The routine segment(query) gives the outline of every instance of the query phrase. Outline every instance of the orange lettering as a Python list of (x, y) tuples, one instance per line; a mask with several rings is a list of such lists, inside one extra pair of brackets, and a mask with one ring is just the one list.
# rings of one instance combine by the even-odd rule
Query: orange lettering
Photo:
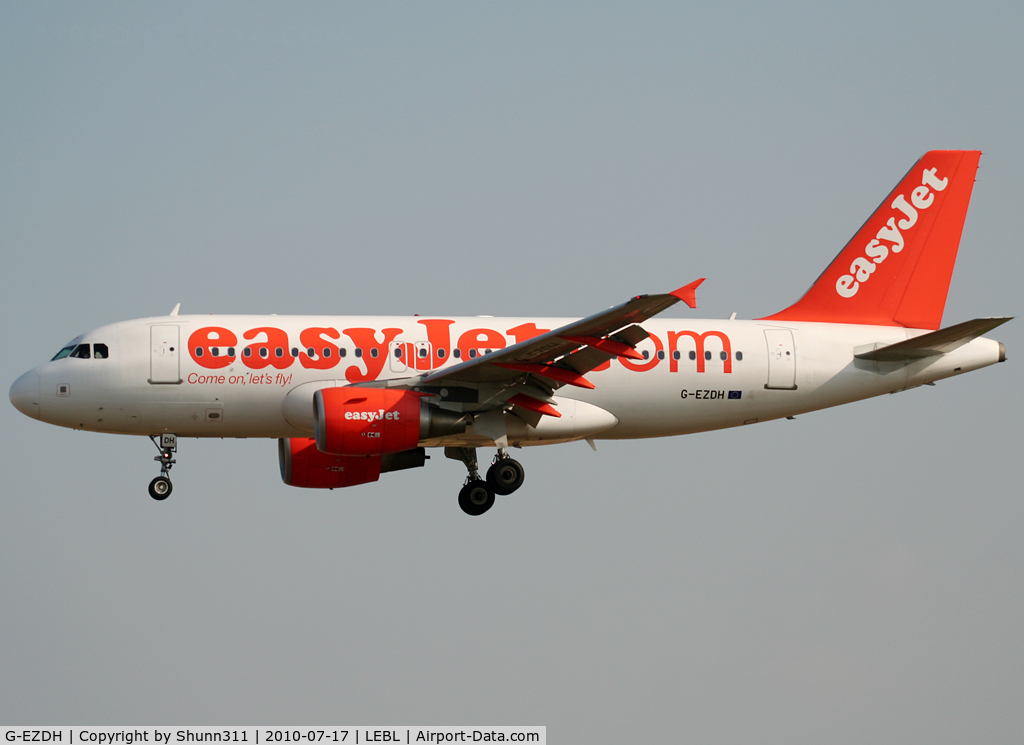
[(503, 349), (506, 345), (504, 336), (494, 329), (471, 329), (460, 336), (458, 344), (462, 360), (467, 360), (471, 358), (470, 351), (475, 350), (473, 356), (479, 355), (482, 350)]
[(243, 339), (252, 340), (261, 334), (266, 335), (266, 341), (251, 344), (244, 348), (242, 354), (242, 361), (244, 365), (252, 369), (261, 369), (271, 365), (277, 369), (284, 369), (290, 366), (294, 360), (288, 347), (288, 336), (283, 330), (272, 327), (260, 327), (244, 332)]
[(450, 339), (450, 327), (455, 321), (436, 319), (425, 319), (417, 321), (426, 328), (428, 341), (431, 349), (432, 361), (430, 358), (416, 359), (415, 364), (416, 369), (423, 370), (433, 369), (442, 365), (445, 359), (451, 354)]
[[(303, 330), (300, 334), (300, 342), (303, 347), (299, 354), (300, 365), (308, 369), (328, 369), (336, 366), (340, 362), (339, 347), (323, 338), (340, 339), (340, 334), (336, 329), (329, 327), (313, 327)], [(308, 349), (312, 349), (316, 357), (310, 357)]]
[(344, 329), (344, 333), (350, 337), (358, 349), (362, 349), (362, 359), (366, 367), (365, 374), (356, 366), (350, 366), (346, 368), (345, 373), (346, 379), (351, 383), (356, 383), (376, 380), (383, 369), (390, 344), (403, 330), (398, 328), (387, 328), (382, 331), (384, 338), (383, 342), (378, 343), (376, 339), (376, 332), (369, 328)]
[(188, 345), (189, 352), (193, 360), (199, 365), (205, 368), (212, 369), (224, 368), (233, 363), (236, 358), (233, 354), (228, 354), (228, 349), (233, 349), (237, 342), (237, 336), (228, 329), (221, 327), (204, 327), (193, 332), (189, 338)]
[(535, 324), (531, 322), (514, 327), (507, 330), (508, 334), (514, 337), (516, 344), (533, 338), (548, 332), (551, 329), (539, 329)]
[(670, 372), (678, 372), (678, 362), (675, 356), (678, 339), (684, 336), (690, 337), (695, 342), (696, 369), (699, 374), (705, 372), (705, 340), (712, 336), (719, 338), (722, 342), (723, 350), (726, 354), (723, 369), (725, 373), (732, 373), (732, 356), (731, 343), (727, 335), (719, 331), (709, 331), (702, 334), (686, 330), (688, 331), (668, 331), (668, 337), (670, 364)]
[(663, 346), (659, 338), (652, 333), (649, 337), (655, 346), (656, 352), (651, 357), (643, 362), (639, 362), (631, 360), (625, 357), (618, 357), (619, 362), (625, 367), (630, 370), (641, 372), (653, 369), (660, 361), (658, 354), (663, 352)]

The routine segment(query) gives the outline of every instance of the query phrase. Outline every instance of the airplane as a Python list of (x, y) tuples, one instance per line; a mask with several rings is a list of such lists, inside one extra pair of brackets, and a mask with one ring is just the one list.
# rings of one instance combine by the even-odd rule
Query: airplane
[[(63, 346), (53, 359), (20, 376), (10, 388), (10, 402), (27, 416), (55, 425), (88, 431), (149, 436), (157, 447), (160, 473), (148, 486), (154, 500), (169, 497), (178, 437), (277, 438), (281, 478), (290, 487), (335, 489), (377, 481), (383, 473), (425, 466), (427, 448), (442, 448), (445, 456), (462, 462), (469, 471), (457, 501), (464, 512), (475, 517), (524, 485), (525, 470), (508, 449), (572, 442), (672, 436), (760, 423), (912, 388), (1006, 361), (1004, 344), (983, 336), (1011, 318), (980, 318), (941, 328), (942, 316), (981, 152), (932, 150), (919, 159), (799, 301), (781, 311), (753, 320), (685, 320), (656, 317), (680, 301), (695, 309), (698, 280), (665, 294), (643, 295), (581, 319), (555, 318), (178, 315), (179, 305), (169, 315), (114, 323), (80, 335)], [(497, 448), (492, 464), (481, 476), (477, 449)]]

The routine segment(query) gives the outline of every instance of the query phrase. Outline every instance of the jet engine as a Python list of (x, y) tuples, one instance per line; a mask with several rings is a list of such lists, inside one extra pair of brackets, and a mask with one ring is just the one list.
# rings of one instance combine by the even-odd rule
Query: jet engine
[(337, 455), (323, 453), (317, 448), (316, 441), (310, 438), (284, 438), (279, 440), (279, 461), (282, 479), (287, 485), (305, 488), (339, 488), (377, 481), (381, 473), (423, 466), (426, 459), (425, 450), (420, 448), (384, 455), (359, 456)]
[(349, 386), (337, 388), (323, 388), (314, 393), (314, 427), (316, 446), (322, 453), (349, 456), (375, 456), (406, 451), (416, 448), (420, 440), (465, 432), (468, 418), (463, 414), (442, 409), (427, 403), (425, 396), (409, 390)]

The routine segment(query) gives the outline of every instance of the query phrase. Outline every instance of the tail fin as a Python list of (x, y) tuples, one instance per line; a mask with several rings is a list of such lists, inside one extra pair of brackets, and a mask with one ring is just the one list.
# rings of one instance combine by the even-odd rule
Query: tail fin
[(800, 300), (788, 308), (762, 320), (803, 321), (896, 326), (925, 329), (939, 329), (981, 151), (930, 151), (919, 160), (883, 202)]

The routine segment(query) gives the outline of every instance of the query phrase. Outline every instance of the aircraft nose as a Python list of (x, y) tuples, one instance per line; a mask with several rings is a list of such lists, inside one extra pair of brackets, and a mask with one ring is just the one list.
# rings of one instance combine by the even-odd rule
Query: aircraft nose
[(12, 404), (22, 413), (32, 418), (39, 419), (40, 383), (40, 377), (38, 371), (31, 370), (18, 378), (11, 386), (9, 396)]

